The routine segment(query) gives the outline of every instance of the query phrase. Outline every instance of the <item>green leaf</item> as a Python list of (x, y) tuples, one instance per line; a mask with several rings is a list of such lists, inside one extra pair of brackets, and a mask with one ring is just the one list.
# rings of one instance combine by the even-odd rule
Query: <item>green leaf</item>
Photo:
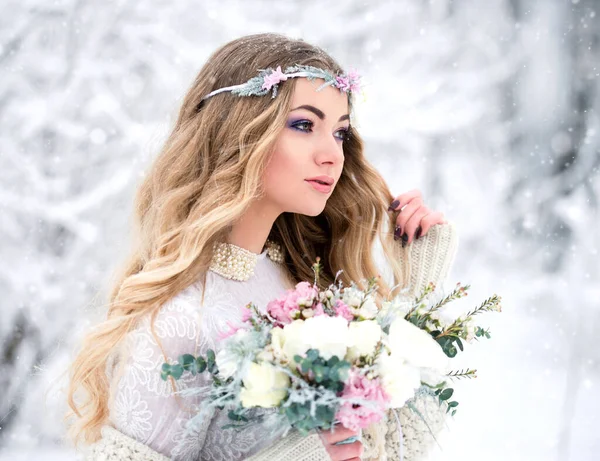
[(196, 358), (196, 362), (197, 372), (200, 373), (204, 372), (206, 370), (207, 364), (203, 357), (200, 356)]
[(312, 362), (308, 359), (304, 359), (301, 364), (301, 369), (303, 373), (307, 373), (310, 368), (311, 368), (312, 364)]
[(319, 357), (318, 350), (314, 349), (309, 349), (307, 352), (307, 358), (312, 361), (315, 361)]
[(456, 338), (456, 341), (461, 351), (463, 351), (464, 350), (462, 342), (460, 338)]
[(250, 421), (245, 417), (236, 413), (234, 410), (230, 410), (228, 413), (228, 418), (234, 421), (238, 421), (247, 422)]
[(161, 378), (166, 382), (171, 373), (171, 365), (167, 363), (163, 363), (161, 370)]
[(455, 401), (452, 401), (448, 403), (448, 407), (450, 408), (454, 408), (454, 407), (458, 406), (459, 403)]
[(217, 369), (215, 358), (215, 354), (213, 350), (212, 349), (208, 349), (207, 354), (207, 365), (208, 371), (212, 374), (216, 374), (218, 371), (218, 367)]
[(331, 357), (328, 362), (327, 361), (328, 366), (332, 367), (339, 363), (340, 361), (340, 359), (336, 356), (335, 355)]
[(195, 360), (193, 355), (189, 354), (183, 354), (178, 357), (178, 362), (183, 366), (184, 370), (188, 370)]
[(171, 367), (171, 371), (170, 373), (172, 377), (176, 380), (180, 378), (183, 373), (184, 370), (182, 365), (178, 364), (176, 364)]
[(321, 383), (323, 381), (325, 369), (322, 365), (315, 365), (313, 369), (315, 376), (315, 380), (317, 383)]
[(293, 358), (295, 362), (300, 363), (302, 361), (302, 357), (300, 355), (296, 354)]
[(448, 389), (444, 389), (439, 396), (439, 399), (442, 401), (448, 400), (453, 394), (453, 389), (451, 388), (446, 388)]

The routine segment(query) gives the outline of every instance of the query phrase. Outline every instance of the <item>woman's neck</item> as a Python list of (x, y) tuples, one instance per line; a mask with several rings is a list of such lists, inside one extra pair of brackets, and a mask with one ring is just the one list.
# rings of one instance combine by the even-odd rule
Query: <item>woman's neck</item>
[(262, 253), (265, 244), (275, 220), (280, 213), (272, 205), (268, 206), (260, 202), (255, 202), (251, 206), (237, 222), (233, 224), (231, 232), (228, 236), (227, 243), (230, 243), (256, 254)]

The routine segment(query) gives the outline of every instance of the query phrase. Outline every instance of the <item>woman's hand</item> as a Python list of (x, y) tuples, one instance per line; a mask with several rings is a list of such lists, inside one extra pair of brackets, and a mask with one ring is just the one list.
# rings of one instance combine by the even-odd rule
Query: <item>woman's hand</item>
[(345, 440), (353, 436), (359, 436), (359, 432), (353, 431), (341, 425), (334, 426), (333, 434), (330, 429), (318, 432), (329, 455), (333, 461), (360, 461), (360, 456), (362, 456), (364, 448), (361, 442), (357, 440), (357, 441), (351, 443), (339, 445), (335, 445), (335, 443)]
[(395, 241), (401, 238), (403, 247), (418, 238), (426, 234), (433, 225), (447, 223), (442, 212), (438, 212), (431, 210), (424, 205), (421, 192), (417, 188), (397, 196), (388, 209), (388, 211), (398, 211), (394, 236)]

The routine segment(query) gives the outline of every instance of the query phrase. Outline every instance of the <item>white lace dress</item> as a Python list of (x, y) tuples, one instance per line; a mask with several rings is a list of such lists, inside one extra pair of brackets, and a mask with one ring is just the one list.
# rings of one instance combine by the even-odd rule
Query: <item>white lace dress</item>
[[(103, 428), (103, 439), (93, 444), (86, 459), (95, 461), (124, 459), (137, 460), (215, 461), (258, 460), (329, 460), (328, 456), (317, 433), (303, 440), (291, 432), (282, 439), (277, 432), (271, 433), (258, 424), (242, 432), (220, 428), (229, 422), (226, 412), (218, 411), (191, 432), (186, 431), (186, 424), (195, 413), (200, 397), (185, 397), (174, 395), (170, 382), (161, 380), (160, 373), (165, 357), (153, 335), (149, 317), (131, 332), (106, 371), (111, 381), (110, 424)], [(201, 305), (201, 287), (199, 282), (188, 287), (162, 306), (155, 323), (155, 331), (162, 344), (168, 362), (173, 363), (181, 354), (188, 353), (205, 356), (207, 349), (219, 350), (219, 333), (240, 322), (244, 305), (251, 301), (264, 311), (268, 302), (294, 286), (285, 275), (283, 266), (269, 258), (266, 250), (257, 256), (253, 274), (248, 281), (230, 280), (213, 271), (208, 272), (204, 304)], [(446, 277), (457, 247), (457, 236), (452, 224), (433, 226), (426, 235), (406, 247), (405, 266), (409, 271), (414, 290), (420, 289), (429, 281), (440, 281)], [(396, 459), (399, 443), (394, 422), (377, 430), (380, 441), (374, 441), (367, 435), (364, 441), (366, 448), (364, 459), (386, 459), (384, 451), (391, 455), (388, 459)], [(403, 449), (405, 461), (416, 461), (426, 445), (425, 439), (429, 434), (415, 438), (411, 427), (404, 430), (404, 442), (418, 446), (413, 457), (410, 446)], [(178, 389), (205, 385), (208, 373), (195, 376), (186, 373), (177, 382)], [(379, 443), (379, 449), (368, 446)]]
[[(229, 422), (226, 412), (218, 412), (200, 428), (184, 437), (186, 423), (191, 417), (192, 405), (199, 403), (199, 398), (180, 397), (180, 403), (174, 397), (170, 382), (161, 380), (160, 371), (164, 357), (150, 330), (149, 318), (130, 334), (128, 340), (130, 349), (124, 356), (129, 357), (122, 373), (115, 373), (114, 398), (109, 418), (116, 429), (174, 460), (232, 461), (245, 459), (271, 443), (279, 434), (268, 436), (260, 426), (254, 426), (242, 432), (220, 428)], [(258, 256), (254, 274), (248, 282), (227, 279), (212, 271), (207, 273), (207, 288), (200, 318), (201, 285), (197, 283), (185, 289), (162, 307), (155, 323), (156, 333), (162, 343), (169, 362), (175, 361), (179, 355), (186, 353), (205, 356), (207, 349), (219, 350), (219, 333), (228, 329), (228, 323), (235, 324), (241, 322), (243, 306), (252, 301), (263, 311), (270, 300), (294, 286), (286, 280), (282, 266), (269, 258), (266, 250)], [(177, 382), (181, 387), (198, 386), (206, 383), (206, 373), (196, 376), (186, 373)]]

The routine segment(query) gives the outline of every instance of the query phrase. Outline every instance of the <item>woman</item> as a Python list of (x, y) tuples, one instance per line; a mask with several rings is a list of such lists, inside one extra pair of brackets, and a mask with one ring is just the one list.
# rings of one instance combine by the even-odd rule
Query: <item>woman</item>
[[(220, 428), (228, 421), (225, 412), (213, 414), (196, 427), (185, 428), (201, 398), (183, 398), (175, 391), (206, 383), (202, 374), (167, 382), (160, 380), (160, 365), (185, 353), (204, 354), (208, 348), (218, 349), (219, 332), (240, 319), (242, 306), (252, 301), (261, 307), (301, 280), (313, 280), (312, 265), (318, 255), (322, 258), (321, 284), (329, 285), (340, 268), (344, 284), (378, 275), (373, 246), (378, 241), (391, 272), (388, 283), (381, 281), (378, 294), (385, 295), (393, 283), (416, 294), (428, 281), (441, 282), (448, 272), (458, 243), (453, 226), (424, 205), (418, 190), (393, 198), (382, 178), (363, 156), (363, 143), (351, 123), (352, 98), (357, 86), (354, 74), (344, 74), (340, 66), (320, 48), (276, 34), (259, 34), (239, 38), (219, 48), (202, 68), (184, 100), (173, 131), (136, 195), (137, 235), (135, 248), (113, 288), (107, 319), (90, 332), (71, 367), (69, 403), (74, 421), (68, 431), (76, 446), (81, 439), (89, 445), (87, 459), (226, 460), (318, 460), (395, 459), (401, 444), (394, 417), (366, 430), (362, 442), (336, 444), (356, 434), (342, 427), (334, 431), (315, 432), (304, 438), (292, 430), (284, 438), (258, 425), (242, 433)], [(404, 459), (416, 459), (411, 450), (423, 450), (423, 442), (412, 443), (410, 412), (403, 412)], [(283, 73), (293, 65), (301, 71)], [(262, 70), (258, 87), (253, 79)]]

